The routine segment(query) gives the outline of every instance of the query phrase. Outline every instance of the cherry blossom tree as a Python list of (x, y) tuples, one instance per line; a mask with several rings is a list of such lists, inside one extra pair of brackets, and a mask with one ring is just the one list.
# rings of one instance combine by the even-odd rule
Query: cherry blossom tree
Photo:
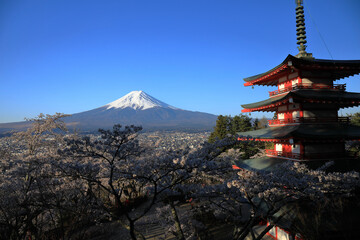
[(70, 187), (71, 183), (58, 175), (57, 171), (51, 163), (52, 161), (56, 161), (58, 156), (54, 155), (61, 144), (62, 137), (66, 130), (66, 126), (60, 119), (66, 115), (56, 113), (55, 115), (46, 115), (40, 114), (37, 118), (28, 120), (33, 122), (32, 126), (24, 132), (15, 133), (10, 137), (2, 140), (7, 143), (3, 150), (7, 153), (1, 155), (0, 194), (0, 226), (1, 238), (6, 239), (23, 239), (25, 235), (34, 236), (40, 239), (43, 234), (51, 229), (58, 228), (63, 222), (61, 217), (59, 218), (61, 208), (72, 203), (67, 200), (74, 188)]
[[(219, 162), (215, 160), (220, 153), (225, 144), (229, 144), (226, 140), (213, 144), (206, 143), (203, 147), (194, 151), (187, 149), (180, 149), (176, 151), (161, 152), (141, 148), (136, 137), (141, 128), (133, 126), (123, 128), (119, 125), (115, 125), (112, 131), (99, 130), (102, 136), (98, 139), (92, 139), (88, 137), (67, 139), (67, 147), (59, 153), (66, 159), (67, 164), (63, 165), (63, 171), (66, 175), (85, 180), (89, 183), (89, 190), (98, 189), (101, 193), (102, 206), (105, 212), (109, 213), (112, 219), (117, 220), (130, 230), (131, 239), (143, 236), (135, 229), (135, 222), (145, 216), (154, 205), (160, 202), (165, 203), (171, 207), (176, 216), (176, 211), (174, 203), (180, 201), (185, 201), (190, 192), (194, 190), (194, 186), (199, 187), (202, 181), (216, 178), (216, 173), (232, 167), (229, 163)], [(131, 211), (137, 203), (142, 203), (141, 211)], [(182, 229), (178, 224), (177, 232), (181, 235)], [(125, 221), (121, 216), (125, 216)]]
[(21, 151), (22, 150), (26, 149), (27, 155), (34, 156), (39, 153), (43, 153), (53, 154), (57, 150), (59, 142), (62, 140), (64, 134), (67, 130), (66, 126), (62, 118), (69, 116), (65, 114), (60, 113), (56, 113), (53, 115), (45, 114), (40, 113), (36, 118), (29, 119), (25, 119), (33, 124), (26, 131), (18, 132), (14, 133), (11, 138), (17, 142), (18, 147), (21, 147)]
[[(221, 224), (225, 227), (230, 225), (234, 227), (233, 239), (244, 239), (250, 236), (254, 239), (262, 239), (271, 228), (284, 222), (291, 223), (288, 230), (292, 233), (299, 233), (306, 239), (314, 239), (327, 238), (330, 231), (354, 237), (354, 226), (345, 226), (356, 219), (359, 194), (357, 193), (360, 186), (359, 173), (354, 171), (348, 172), (330, 172), (326, 170), (332, 165), (332, 161), (315, 170), (309, 168), (303, 164), (291, 162), (287, 162), (277, 166), (277, 170), (269, 171), (251, 171), (243, 169), (238, 170), (237, 177), (233, 178), (232, 174), (224, 175), (222, 180), (202, 187), (201, 191), (195, 191), (189, 196), (196, 197), (199, 201), (195, 206), (179, 214), (178, 218), (183, 228), (185, 239), (197, 239), (201, 236), (195, 234), (204, 230), (209, 231), (206, 225), (211, 221)], [(159, 210), (159, 217), (164, 217), (163, 224), (167, 224), (170, 231), (175, 231), (176, 219), (165, 213), (169, 206), (165, 206)], [(266, 220), (270, 222), (269, 226), (264, 227), (259, 234), (254, 232), (254, 227)], [(206, 217), (206, 219), (199, 218), (199, 212)]]
[[(354, 196), (355, 191), (359, 189), (360, 185), (359, 173), (354, 171), (348, 172), (328, 172), (324, 171), (331, 165), (331, 162), (327, 163), (322, 167), (315, 170), (309, 169), (306, 165), (290, 161), (278, 166), (278, 169), (270, 172), (266, 171), (259, 171), (255, 172), (242, 169), (238, 173), (238, 178), (228, 183), (228, 187), (238, 189), (239, 193), (245, 200), (251, 212), (249, 219), (242, 225), (240, 226), (239, 231), (235, 234), (234, 239), (244, 239), (250, 232), (254, 237), (253, 229), (262, 219), (271, 220), (271, 224), (263, 230), (256, 239), (260, 239), (275, 225), (282, 219), (293, 215), (292, 221), (298, 217), (304, 209), (298, 208), (299, 205), (306, 203), (316, 206), (324, 206), (325, 203), (334, 201), (340, 197), (342, 198)], [(296, 231), (303, 233), (302, 229), (294, 227)]]
[[(234, 228), (233, 239), (243, 239), (249, 235), (256, 239), (260, 239), (274, 226), (285, 220), (292, 220), (291, 231), (300, 233), (309, 238), (319, 227), (314, 223), (312, 232), (303, 230), (313, 213), (302, 214), (304, 206), (311, 207), (321, 214), (338, 205), (353, 203), (359, 195), (355, 193), (360, 187), (359, 172), (329, 172), (330, 162), (315, 171), (303, 164), (290, 162), (279, 165), (272, 171), (249, 171), (244, 169), (232, 170), (232, 162), (241, 149), (231, 151), (236, 141), (232, 138), (227, 138), (211, 143), (206, 142), (198, 149), (183, 149), (163, 151), (141, 146), (137, 138), (142, 127), (115, 125), (112, 130), (99, 130), (100, 135), (81, 136), (74, 134), (68, 134), (64, 137), (66, 129), (62, 113), (53, 115), (39, 115), (37, 119), (32, 119), (33, 127), (2, 140), (1, 154), (0, 195), (0, 239), (24, 239), (25, 236), (37, 239), (60, 239), (74, 237), (81, 239), (81, 230), (98, 223), (116, 221), (128, 229), (132, 239), (144, 239), (143, 231), (135, 225), (142, 221), (146, 223), (154, 221), (161, 224), (167, 232), (179, 239), (208, 239), (210, 230), (215, 225)], [(270, 225), (257, 235), (252, 229), (263, 220), (270, 220)], [(155, 208), (157, 213), (155, 217), (150, 214)], [(338, 218), (342, 213), (338, 207)]]

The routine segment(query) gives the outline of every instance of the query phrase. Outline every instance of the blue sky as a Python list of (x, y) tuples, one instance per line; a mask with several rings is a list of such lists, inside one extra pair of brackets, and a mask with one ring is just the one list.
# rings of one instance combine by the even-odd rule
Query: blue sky
[[(34, 117), (40, 113), (76, 113), (102, 106), (119, 98), (133, 90), (142, 90), (162, 101), (182, 109), (227, 115), (235, 115), (241, 112), (241, 105), (266, 99), (271, 87), (244, 87), (242, 79), (269, 70), (283, 61), (288, 54), (297, 55), (295, 17), (295, 0), (264, 1), (216, 0), (64, 0), (0, 0), (0, 122), (20, 121), (27, 117)], [(312, 53), (316, 58), (331, 59), (328, 49), (334, 59), (360, 59), (360, 0), (313, 0), (304, 2), (308, 45), (307, 51)], [(347, 91), (360, 92), (360, 75), (336, 82), (347, 83)], [(326, 48), (318, 32), (326, 42)], [(264, 113), (251, 115), (261, 117)], [(350, 110), (341, 110), (344, 114)]]

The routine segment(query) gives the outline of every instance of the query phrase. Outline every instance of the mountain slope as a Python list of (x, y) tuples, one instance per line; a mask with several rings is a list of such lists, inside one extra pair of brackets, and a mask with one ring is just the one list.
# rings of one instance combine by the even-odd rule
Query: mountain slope
[[(174, 107), (159, 100), (149, 95), (142, 91), (133, 91), (117, 100), (98, 108), (91, 110), (74, 114), (64, 119), (67, 125), (70, 130), (76, 130), (80, 132), (95, 132), (100, 128), (109, 129), (115, 124), (120, 124), (124, 126), (129, 125), (142, 125), (145, 131), (160, 130), (183, 130), (195, 131), (212, 130), (216, 122), (217, 116), (211, 114), (184, 110)], [(18, 130), (23, 129), (30, 124), (23, 122), (13, 123), (0, 124), (0, 134), (13, 129)]]
[(97, 128), (109, 128), (118, 123), (125, 125), (141, 125), (146, 130), (211, 130), (215, 125), (217, 116), (210, 114), (183, 110), (167, 104), (149, 95), (142, 91), (133, 91), (121, 98), (102, 107), (88, 111), (75, 114), (65, 120), (69, 123), (72, 122), (75, 127), (85, 131), (91, 131)]

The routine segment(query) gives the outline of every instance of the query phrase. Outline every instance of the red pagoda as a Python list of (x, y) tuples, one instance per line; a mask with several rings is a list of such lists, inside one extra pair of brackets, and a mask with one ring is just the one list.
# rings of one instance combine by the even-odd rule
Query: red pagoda
[(274, 68), (264, 73), (245, 78), (245, 86), (263, 85), (270, 86), (278, 86), (277, 90), (269, 92), (269, 98), (259, 102), (242, 105), (242, 112), (252, 112), (259, 111), (276, 113), (276, 120), (269, 120), (269, 127), (253, 131), (239, 133), (239, 140), (250, 140), (272, 142), (274, 146), (272, 149), (266, 149), (267, 160), (285, 160), (306, 161), (340, 159), (350, 158), (345, 150), (345, 140), (360, 140), (360, 128), (350, 124), (348, 117), (338, 117), (339, 109), (360, 105), (360, 93), (346, 92), (346, 84), (334, 84), (335, 80), (352, 76), (360, 73), (360, 60), (326, 60), (313, 58), (312, 54), (306, 52), (306, 37), (303, 6), (301, 0), (297, 0), (296, 14), (297, 34), (297, 41), (299, 52), (296, 56), (288, 55), (283, 62)]

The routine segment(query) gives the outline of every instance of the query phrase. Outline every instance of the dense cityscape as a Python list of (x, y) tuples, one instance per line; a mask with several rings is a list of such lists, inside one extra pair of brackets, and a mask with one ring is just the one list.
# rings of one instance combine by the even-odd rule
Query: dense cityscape
[(157, 149), (168, 150), (173, 150), (182, 149), (187, 147), (191, 149), (196, 149), (200, 147), (208, 138), (210, 136), (210, 132), (191, 133), (183, 132), (160, 132), (158, 131), (156, 132), (143, 133), (139, 135), (139, 141), (143, 144)]

